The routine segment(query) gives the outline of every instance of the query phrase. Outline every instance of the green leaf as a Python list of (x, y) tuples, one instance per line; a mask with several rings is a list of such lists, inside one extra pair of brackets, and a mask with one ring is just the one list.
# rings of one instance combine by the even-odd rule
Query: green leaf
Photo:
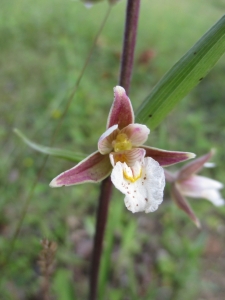
[(73, 271), (60, 268), (61, 269), (57, 269), (56, 273), (53, 280), (53, 289), (57, 297), (57, 299), (69, 300), (73, 300), (77, 299), (74, 294), (74, 285), (72, 281), (72, 272)]
[(145, 123), (152, 129), (156, 127), (176, 105), (184, 97), (201, 81), (225, 52), (225, 15), (187, 52), (173, 67), (172, 67), (152, 90), (150, 94), (141, 105), (136, 114), (136, 121), (139, 123)]
[(69, 160), (75, 162), (79, 162), (83, 159), (86, 157), (82, 154), (78, 154), (71, 151), (54, 148), (43, 146), (33, 142), (26, 137), (22, 132), (17, 129), (14, 129), (14, 132), (29, 146), (33, 149), (42, 153)]

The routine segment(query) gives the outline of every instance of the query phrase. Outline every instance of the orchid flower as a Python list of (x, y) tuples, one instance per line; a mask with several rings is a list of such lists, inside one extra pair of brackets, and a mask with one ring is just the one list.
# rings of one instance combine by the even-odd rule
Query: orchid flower
[(202, 176), (196, 175), (201, 169), (209, 163), (207, 163), (214, 153), (213, 149), (209, 153), (194, 160), (183, 167), (177, 173), (173, 174), (166, 170), (164, 170), (166, 179), (167, 181), (172, 183), (172, 196), (179, 208), (180, 208), (187, 213), (189, 217), (193, 220), (197, 227), (200, 227), (200, 223), (196, 216), (184, 197), (185, 196), (196, 198), (204, 198), (210, 201), (216, 206), (220, 206), (224, 205), (224, 200), (220, 194), (219, 190), (223, 188), (223, 184), (218, 181)]
[(149, 212), (155, 211), (163, 199), (163, 192), (165, 184), (165, 176), (162, 166), (166, 166), (180, 162), (195, 157), (193, 153), (174, 151), (167, 151), (142, 145), (147, 140), (150, 130), (144, 125), (134, 123), (134, 112), (130, 100), (121, 86), (114, 87), (114, 100), (108, 118), (107, 125), (107, 129), (98, 140), (98, 150), (79, 163), (74, 167), (62, 173), (52, 180), (50, 187), (57, 187), (74, 185), (89, 182), (100, 182), (111, 174), (112, 183), (125, 195), (125, 204), (128, 209), (134, 213), (142, 211)]

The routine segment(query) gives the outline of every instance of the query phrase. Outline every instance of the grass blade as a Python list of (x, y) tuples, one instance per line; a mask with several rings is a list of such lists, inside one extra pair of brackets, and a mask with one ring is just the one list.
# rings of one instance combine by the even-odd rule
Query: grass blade
[(82, 154), (73, 153), (75, 152), (71, 151), (55, 148), (44, 146), (43, 146), (32, 141), (25, 136), (20, 130), (16, 129), (14, 129), (15, 134), (21, 138), (28, 146), (35, 150), (45, 154), (61, 158), (75, 162), (79, 162), (86, 157)]
[(145, 123), (153, 130), (166, 116), (175, 106), (179, 101), (183, 98), (201, 81), (212, 68), (223, 54), (225, 51), (225, 15), (184, 55), (171, 69), (170, 69), (154, 88), (150, 94), (141, 105), (136, 114), (136, 121), (139, 123)]

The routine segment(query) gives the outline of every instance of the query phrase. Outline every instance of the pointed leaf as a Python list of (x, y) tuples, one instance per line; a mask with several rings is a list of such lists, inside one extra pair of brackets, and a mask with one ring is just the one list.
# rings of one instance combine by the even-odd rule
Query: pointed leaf
[(156, 148), (146, 146), (142, 146), (143, 150), (144, 148), (146, 152), (146, 157), (151, 157), (155, 160), (162, 166), (167, 166), (171, 165), (187, 160), (195, 157), (195, 154), (187, 152), (173, 151), (168, 151)]
[(88, 182), (98, 182), (102, 180), (107, 177), (111, 173), (112, 167), (109, 159), (109, 155), (102, 155), (97, 151), (89, 156), (74, 167), (62, 173), (52, 180), (50, 184), (51, 187), (57, 187), (74, 185), (83, 183)]
[(121, 129), (125, 127), (130, 124), (134, 123), (134, 114), (133, 110), (132, 105), (129, 98), (126, 94), (125, 88), (118, 86), (117, 85), (114, 89), (114, 101), (110, 110), (107, 123), (107, 128), (108, 128), (116, 124), (118, 124), (120, 130)]
[(179, 190), (176, 186), (176, 184), (172, 184), (172, 191), (171, 189), (173, 199), (179, 208), (185, 212), (195, 224), (199, 229), (201, 226), (201, 225), (198, 219), (195, 215), (195, 214), (190, 206), (186, 200), (182, 195)]
[(225, 51), (225, 15), (187, 52), (161, 80), (153, 89), (150, 94), (139, 108), (136, 114), (136, 121), (139, 123), (143, 123), (149, 125), (150, 130), (156, 127), (176, 105), (183, 98), (201, 81), (224, 53)]
[(78, 154), (71, 151), (65, 150), (43, 146), (39, 144), (33, 142), (25, 136), (22, 132), (17, 129), (14, 129), (15, 134), (21, 138), (28, 146), (35, 150), (45, 154), (50, 155), (68, 160), (75, 162), (80, 162), (84, 157), (84, 155), (82, 154)]

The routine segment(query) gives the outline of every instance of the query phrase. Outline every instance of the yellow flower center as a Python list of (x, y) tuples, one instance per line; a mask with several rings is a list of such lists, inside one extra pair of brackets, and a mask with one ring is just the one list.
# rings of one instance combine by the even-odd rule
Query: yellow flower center
[(126, 174), (128, 173), (124, 170), (123, 169), (123, 174), (126, 179), (134, 183), (136, 181), (141, 177), (142, 173), (142, 169), (140, 169), (139, 174), (133, 175), (135, 174), (129, 175), (131, 174)]
[(116, 140), (113, 141), (113, 143), (114, 151), (117, 152), (121, 151), (130, 150), (132, 149), (132, 145), (128, 138), (127, 139), (127, 135), (123, 133), (121, 133), (117, 135)]

